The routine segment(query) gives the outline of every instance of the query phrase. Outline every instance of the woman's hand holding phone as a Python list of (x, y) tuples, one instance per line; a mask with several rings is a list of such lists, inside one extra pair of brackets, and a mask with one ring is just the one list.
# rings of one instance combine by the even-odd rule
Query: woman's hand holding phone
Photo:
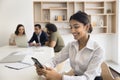
[(44, 75), (43, 68), (40, 68), (36, 63), (35, 65), (37, 74), (40, 75)]
[(48, 67), (41, 68), (37, 65), (35, 63), (36, 69), (37, 74), (41, 76), (42, 75), (44, 75), (46, 79), (47, 80), (62, 80), (62, 75), (58, 73), (53, 69)]
[(44, 70), (47, 68), (41, 64), (36, 58), (33, 57), (31, 58), (35, 64), (36, 68), (36, 71), (38, 75), (45, 75)]

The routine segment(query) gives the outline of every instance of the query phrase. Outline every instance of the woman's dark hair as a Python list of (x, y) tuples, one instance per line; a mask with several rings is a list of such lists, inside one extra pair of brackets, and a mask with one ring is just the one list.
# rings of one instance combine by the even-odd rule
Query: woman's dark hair
[(49, 23), (44, 26), (46, 27), (48, 31), (56, 32), (57, 30), (57, 28), (55, 24)]
[[(21, 24), (18, 24), (16, 30), (15, 29), (15, 34), (18, 35), (19, 33), (18, 29), (21, 27), (25, 27)], [(23, 33), (25, 36), (25, 29)]]
[(34, 27), (39, 27), (37, 28), (41, 29), (41, 25), (39, 24), (35, 24)]
[(91, 23), (90, 25), (90, 21), (88, 15), (84, 12), (78, 11), (77, 13), (73, 14), (70, 18), (71, 21), (72, 19), (84, 24), (85, 25), (89, 25), (89, 28), (88, 33), (91, 33), (93, 29)]

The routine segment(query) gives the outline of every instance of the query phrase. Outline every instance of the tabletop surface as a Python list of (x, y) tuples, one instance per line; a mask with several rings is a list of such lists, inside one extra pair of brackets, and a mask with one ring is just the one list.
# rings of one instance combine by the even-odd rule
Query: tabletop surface
[[(3, 46), (5, 47), (0, 47), (0, 60), (2, 59), (13, 52), (20, 52), (17, 54), (22, 54), (24, 53), (22, 52), (26, 52), (27, 56), (26, 60), (28, 61), (29, 59), (29, 61), (31, 60), (28, 58), (33, 57), (37, 58), (40, 62), (42, 62), (43, 65), (45, 62), (46, 61), (53, 57), (54, 56), (54, 52), (53, 48), (48, 47), (44, 46), (46, 47), (36, 47), (38, 48), (34, 47), (24, 48), (19, 48), (15, 46)], [(0, 63), (0, 80), (44, 80), (43, 78), (37, 75), (36, 71), (34, 66), (31, 66), (23, 69), (17, 70), (11, 69), (4, 66), (11, 63)], [(21, 51), (22, 53), (20, 53)]]

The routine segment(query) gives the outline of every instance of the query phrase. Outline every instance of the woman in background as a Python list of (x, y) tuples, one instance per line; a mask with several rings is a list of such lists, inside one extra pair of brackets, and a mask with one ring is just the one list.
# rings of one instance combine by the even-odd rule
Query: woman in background
[[(93, 40), (89, 34), (90, 33), (92, 32), (92, 26), (91, 26), (89, 18), (87, 14), (83, 12), (79, 11), (71, 16), (69, 21), (70, 25), (71, 32), (74, 37), (75, 40), (77, 40), (70, 43), (61, 50), (61, 52), (50, 60), (49, 61), (46, 65), (47, 66), (43, 69), (39, 68), (36, 64), (36, 68), (38, 75), (43, 75), (45, 76), (47, 80), (102, 80), (101, 75), (101, 65), (103, 61), (104, 50), (103, 52), (103, 50), (98, 43)], [(73, 73), (73, 75), (67, 75), (61, 74), (57, 72), (53, 69), (56, 65), (66, 60), (66, 59), (70, 59), (70, 63)]]
[(47, 26), (45, 26), (47, 30), (49, 40), (48, 41), (46, 44), (47, 46), (52, 47), (53, 47), (55, 52), (57, 52), (61, 51), (64, 46), (64, 42), (61, 36), (57, 30), (57, 28), (55, 24), (49, 23), (47, 24), (45, 25)]
[(14, 33), (14, 34), (11, 35), (9, 41), (9, 45), (16, 45), (16, 43), (15, 39), (18, 37), (26, 37), (25, 30), (24, 26), (22, 24), (18, 24), (16, 29)]

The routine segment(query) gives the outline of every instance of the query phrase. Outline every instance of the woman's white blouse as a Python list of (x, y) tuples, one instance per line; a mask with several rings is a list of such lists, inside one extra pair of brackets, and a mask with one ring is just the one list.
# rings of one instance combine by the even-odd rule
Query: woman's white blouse
[(16, 45), (16, 39), (23, 38), (24, 36), (27, 40), (27, 36), (25, 35), (19, 36), (15, 34), (11, 34), (10, 38), (9, 39), (10, 44), (11, 43), (15, 43)]
[(9, 39), (10, 43), (15, 43), (15, 39), (17, 35), (13, 34), (12, 33)]
[(83, 49), (79, 50), (79, 45), (77, 41), (74, 41), (70, 43), (64, 48), (62, 50), (60, 53), (50, 60), (49, 59), (49, 63), (47, 63), (47, 66), (55, 67), (56, 65), (65, 60), (69, 58), (70, 60), (70, 64), (76, 75), (79, 75), (77, 76), (73, 76), (63, 75), (63, 79), (61, 80), (95, 80), (93, 79), (97, 76), (100, 76), (101, 74), (101, 65), (103, 61), (103, 57), (104, 53), (103, 49), (94, 41), (93, 41), (90, 37), (86, 45)]

